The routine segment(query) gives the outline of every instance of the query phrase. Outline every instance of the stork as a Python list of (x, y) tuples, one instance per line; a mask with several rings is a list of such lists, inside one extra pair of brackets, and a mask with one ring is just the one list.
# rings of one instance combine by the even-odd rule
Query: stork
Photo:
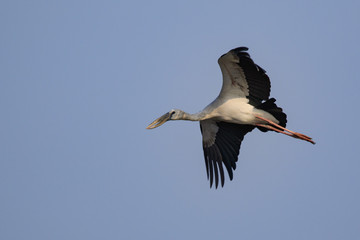
[(207, 178), (210, 179), (210, 189), (215, 179), (215, 185), (217, 189), (220, 179), (222, 188), (225, 182), (224, 169), (223, 164), (228, 172), (230, 181), (233, 179), (233, 172), (236, 168), (241, 142), (246, 134), (257, 128), (262, 132), (273, 131), (280, 133), (315, 144), (311, 138), (303, 134), (292, 131), (286, 128), (287, 117), (283, 110), (275, 104), (275, 98), (269, 98), (271, 84), (265, 70), (256, 64), (250, 57), (247, 47), (240, 47), (231, 50), (227, 53), (221, 56), (218, 60), (222, 73), (223, 81), (222, 88), (218, 97), (201, 111), (194, 114), (190, 114), (178, 109), (173, 109), (157, 119), (150, 124), (146, 129), (152, 129), (158, 127), (167, 121), (172, 120), (179, 120), (200, 121), (200, 127), (202, 135), (202, 142), (206, 168)]

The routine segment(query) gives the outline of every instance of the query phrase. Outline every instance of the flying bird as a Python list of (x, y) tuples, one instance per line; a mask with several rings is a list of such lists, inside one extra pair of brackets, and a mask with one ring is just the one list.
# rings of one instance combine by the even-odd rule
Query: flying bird
[(220, 93), (216, 99), (201, 111), (194, 114), (190, 114), (178, 109), (173, 109), (157, 119), (150, 124), (146, 129), (152, 129), (158, 127), (167, 121), (172, 120), (179, 120), (200, 121), (200, 125), (207, 176), (210, 181), (210, 189), (214, 181), (217, 189), (220, 180), (223, 187), (225, 181), (224, 168), (225, 167), (231, 181), (233, 178), (233, 169), (235, 171), (241, 143), (245, 135), (256, 128), (263, 132), (272, 131), (280, 133), (315, 144), (311, 137), (286, 129), (287, 117), (283, 110), (275, 104), (275, 98), (269, 98), (271, 85), (270, 80), (265, 70), (256, 64), (250, 57), (247, 47), (240, 47), (231, 50), (222, 56), (217, 60), (222, 72), (223, 82)]

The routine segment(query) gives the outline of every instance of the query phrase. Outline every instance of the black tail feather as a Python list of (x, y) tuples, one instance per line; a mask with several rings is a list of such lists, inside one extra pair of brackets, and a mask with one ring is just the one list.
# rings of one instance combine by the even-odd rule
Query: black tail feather
[[(287, 121), (287, 117), (285, 113), (283, 112), (282, 108), (278, 107), (275, 103), (276, 99), (274, 98), (272, 98), (270, 99), (255, 108), (257, 108), (266, 111), (272, 115), (279, 121), (279, 125), (285, 128), (286, 126)], [(258, 129), (264, 132), (268, 131), (269, 129), (261, 127), (257, 127), (260, 128)]]

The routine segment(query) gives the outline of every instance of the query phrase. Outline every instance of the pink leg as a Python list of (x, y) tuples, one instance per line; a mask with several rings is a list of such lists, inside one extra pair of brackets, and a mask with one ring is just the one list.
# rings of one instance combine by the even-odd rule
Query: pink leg
[(285, 128), (265, 118), (258, 116), (255, 117), (268, 123), (270, 125), (264, 124), (256, 124), (256, 126), (258, 126), (266, 128), (277, 132), (282, 133), (289, 136), (307, 141), (313, 144), (315, 144), (315, 142), (309, 137), (303, 134), (292, 131)]

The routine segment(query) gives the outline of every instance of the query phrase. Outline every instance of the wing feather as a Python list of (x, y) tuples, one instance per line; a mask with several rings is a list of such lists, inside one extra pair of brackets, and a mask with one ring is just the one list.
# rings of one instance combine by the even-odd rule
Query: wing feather
[(246, 134), (254, 129), (254, 126), (250, 125), (242, 125), (224, 122), (217, 122), (213, 120), (204, 120), (200, 122), (200, 126), (203, 137), (203, 147), (208, 179), (210, 180), (210, 187), (212, 186), (215, 179), (215, 187), (218, 187), (220, 173), (220, 178), (221, 184), (223, 187), (225, 180), (223, 166), (224, 164), (231, 181), (233, 178), (233, 172), (236, 168), (240, 146), (243, 139)]
[(263, 100), (269, 99), (271, 85), (270, 80), (266, 73), (266, 71), (256, 64), (252, 60), (247, 52), (248, 48), (244, 47), (240, 47), (231, 50), (227, 53), (221, 56), (218, 61), (223, 75), (223, 85), (219, 96), (241, 97), (248, 98), (250, 104), (256, 106), (260, 105)]

